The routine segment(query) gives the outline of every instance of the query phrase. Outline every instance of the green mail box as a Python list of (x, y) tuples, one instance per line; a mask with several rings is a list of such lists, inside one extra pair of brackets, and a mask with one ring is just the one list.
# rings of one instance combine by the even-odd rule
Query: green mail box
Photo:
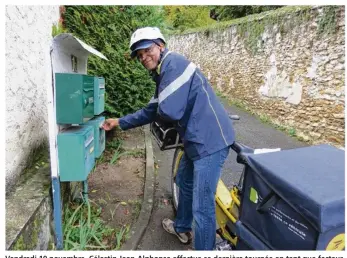
[(105, 100), (105, 79), (102, 77), (94, 77), (94, 115), (98, 115), (104, 112)]
[(84, 181), (87, 179), (88, 175), (93, 168), (95, 164), (94, 132), (94, 128), (91, 126), (73, 126), (59, 133), (57, 137), (60, 180), (61, 181)]
[(91, 126), (93, 126), (94, 130), (94, 138), (95, 152), (95, 156), (96, 158), (100, 157), (102, 153), (105, 149), (105, 130), (99, 127), (104, 123), (105, 119), (105, 117), (101, 116), (100, 117), (96, 117), (86, 122), (86, 125)]
[(80, 74), (60, 73), (55, 73), (56, 85), (56, 118), (58, 124), (81, 124), (86, 121), (90, 120), (94, 115), (94, 88), (95, 80), (94, 76)]

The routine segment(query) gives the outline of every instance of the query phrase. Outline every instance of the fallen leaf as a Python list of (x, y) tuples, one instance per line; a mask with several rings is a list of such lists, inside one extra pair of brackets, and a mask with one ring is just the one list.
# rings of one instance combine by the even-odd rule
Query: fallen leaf
[(123, 201), (122, 203), (121, 201), (121, 205), (125, 206), (126, 204), (127, 206), (127, 203)]
[(127, 215), (129, 214), (129, 210), (127, 208), (125, 211), (124, 209), (124, 214)]
[(37, 166), (34, 167), (37, 169), (39, 169), (39, 167)]
[(93, 190), (90, 192), (94, 193), (98, 191), (97, 190)]

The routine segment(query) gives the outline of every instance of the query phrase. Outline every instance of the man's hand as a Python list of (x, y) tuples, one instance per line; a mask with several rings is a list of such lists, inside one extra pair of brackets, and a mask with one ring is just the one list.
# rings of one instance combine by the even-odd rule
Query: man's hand
[(106, 119), (102, 126), (103, 129), (107, 131), (111, 130), (118, 126), (119, 126), (119, 119), (117, 118), (109, 118), (111, 119)]

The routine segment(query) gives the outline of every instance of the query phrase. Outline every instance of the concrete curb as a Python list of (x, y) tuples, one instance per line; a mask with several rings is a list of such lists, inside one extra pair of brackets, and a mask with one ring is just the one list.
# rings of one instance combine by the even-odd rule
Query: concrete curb
[(138, 218), (136, 222), (133, 226), (130, 231), (130, 238), (122, 245), (121, 250), (135, 250), (139, 244), (142, 238), (149, 223), (153, 207), (155, 173), (154, 172), (154, 165), (153, 150), (151, 138), (151, 135), (148, 124), (144, 128), (145, 136), (146, 158), (145, 184), (144, 187), (144, 195), (140, 213)]

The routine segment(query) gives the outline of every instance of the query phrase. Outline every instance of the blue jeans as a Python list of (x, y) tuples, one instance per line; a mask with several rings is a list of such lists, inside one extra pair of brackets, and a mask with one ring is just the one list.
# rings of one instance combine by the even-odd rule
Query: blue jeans
[(229, 152), (229, 147), (228, 147), (217, 152), (198, 160), (194, 161), (190, 160), (185, 154), (181, 159), (177, 173), (176, 182), (179, 187), (179, 200), (177, 212), (177, 216), (175, 220), (174, 225), (176, 232), (181, 233), (192, 231), (192, 222), (194, 218), (194, 246), (195, 250), (212, 250), (215, 248), (216, 234), (215, 201), (215, 196), (217, 184), (220, 177), (222, 167)]

